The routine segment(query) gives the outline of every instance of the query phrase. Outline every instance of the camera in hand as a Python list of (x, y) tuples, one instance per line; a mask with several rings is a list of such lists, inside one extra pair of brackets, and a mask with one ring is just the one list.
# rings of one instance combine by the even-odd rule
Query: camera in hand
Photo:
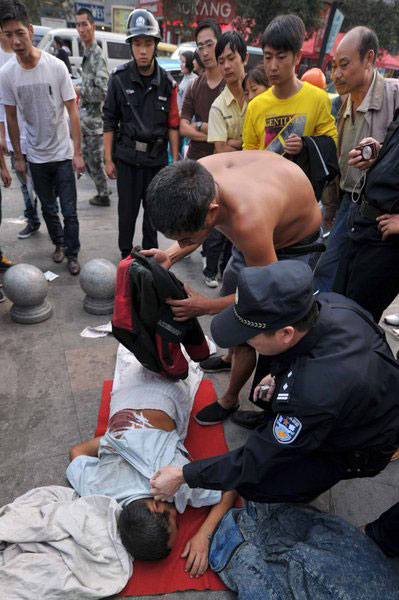
[(267, 384), (264, 384), (260, 386), (260, 387), (258, 395), (258, 400), (265, 400), (267, 395), (268, 390), (272, 387), (271, 386)]
[(376, 158), (377, 156), (377, 147), (374, 141), (370, 143), (356, 146), (355, 148), (356, 150), (360, 150), (363, 160), (368, 161)]

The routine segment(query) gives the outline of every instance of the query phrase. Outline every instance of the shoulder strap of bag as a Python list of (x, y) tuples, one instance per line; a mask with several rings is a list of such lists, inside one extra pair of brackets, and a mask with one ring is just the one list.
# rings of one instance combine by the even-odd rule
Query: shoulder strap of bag
[(127, 94), (126, 90), (120, 78), (117, 74), (118, 73), (114, 73), (114, 79), (122, 92), (130, 108), (142, 131), (144, 131), (147, 129), (144, 124), (135, 106), (132, 104), (131, 99), (131, 95)]

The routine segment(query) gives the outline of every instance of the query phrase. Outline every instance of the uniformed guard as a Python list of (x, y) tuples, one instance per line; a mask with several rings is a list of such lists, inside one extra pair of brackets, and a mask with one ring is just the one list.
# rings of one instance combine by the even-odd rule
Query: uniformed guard
[(170, 142), (173, 161), (177, 160), (179, 140), (179, 116), (177, 102), (177, 86), (173, 79), (158, 64), (156, 58), (157, 44), (161, 38), (158, 22), (148, 10), (136, 9), (129, 15), (126, 42), (130, 44), (133, 60), (116, 68), (111, 75), (103, 111), (106, 172), (111, 179), (117, 178), (119, 227), (119, 247), (123, 258), (129, 254), (132, 248), (135, 225), (141, 200), (144, 208), (142, 248), (149, 249), (158, 246), (156, 230), (152, 227), (145, 209), (145, 196), (147, 187), (158, 171), (168, 163), (168, 138)]
[(262, 267), (248, 267), (241, 270), (235, 305), (224, 310), (212, 320), (211, 329), (214, 340), (219, 346), (230, 347), (247, 342), (259, 352), (272, 357), (271, 375), (266, 381), (270, 386), (266, 399), (270, 407), (264, 411), (264, 423), (253, 432), (244, 446), (221, 456), (193, 462), (183, 468), (171, 467), (161, 469), (153, 479), (151, 494), (162, 497), (171, 495), (171, 490), (186, 482), (189, 486), (223, 490), (236, 489), (244, 498), (260, 502), (308, 501), (344, 479), (374, 476), (386, 467), (397, 446), (399, 438), (399, 366), (394, 359), (382, 332), (367, 313), (351, 300), (336, 294), (321, 294), (316, 300), (313, 294), (313, 278), (310, 268), (300, 261), (287, 260)]
[(110, 200), (107, 180), (105, 172), (104, 159), (102, 108), (107, 89), (108, 77), (109, 77), (107, 63), (103, 55), (102, 50), (97, 44), (95, 37), (96, 26), (90, 9), (80, 8), (76, 15), (76, 27), (84, 47), (82, 66), (82, 83), (80, 88), (76, 89), (79, 96), (79, 109), (81, 125), (82, 145), (82, 152), (87, 172), (96, 186), (97, 194), (89, 200), (90, 204), (98, 206), (110, 206)]

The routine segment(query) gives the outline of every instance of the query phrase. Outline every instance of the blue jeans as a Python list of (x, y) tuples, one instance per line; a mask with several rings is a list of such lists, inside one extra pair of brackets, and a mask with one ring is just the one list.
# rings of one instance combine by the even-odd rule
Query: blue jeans
[(343, 254), (348, 240), (348, 221), (351, 211), (355, 206), (351, 199), (351, 193), (344, 193), (340, 206), (336, 214), (335, 220), (328, 241), (327, 249), (321, 256), (317, 264), (315, 271), (315, 290), (322, 292), (331, 292), (335, 278), (340, 258)]
[[(37, 199), (34, 192), (32, 178), (29, 172), (27, 174), (27, 180), (25, 181), (21, 175), (16, 171), (16, 176), (20, 184), (25, 206), (24, 215), (27, 220), (29, 225), (33, 228), (37, 229), (40, 225), (40, 220), (38, 215), (37, 206)], [(15, 168), (15, 156), (14, 152), (11, 152), (11, 164), (14, 170)]]
[[(44, 163), (29, 163), (35, 190), (39, 197), (41, 203), (43, 216), (47, 226), (50, 237), (55, 246), (65, 246), (65, 256), (77, 256), (80, 250), (79, 233), (79, 224), (77, 214), (77, 201), (76, 182), (71, 160)], [(63, 228), (58, 215), (57, 192), (64, 222)]]
[(284, 600), (289, 598), (301, 600), (331, 600), (335, 599), (368, 600), (397, 600), (399, 592), (399, 578), (394, 568), (376, 545), (353, 526), (336, 516), (322, 513), (310, 508), (301, 508), (285, 504), (258, 505), (250, 502), (246, 509), (233, 509), (226, 514), (213, 536), (209, 556), (210, 565), (229, 588), (238, 592), (239, 600)]

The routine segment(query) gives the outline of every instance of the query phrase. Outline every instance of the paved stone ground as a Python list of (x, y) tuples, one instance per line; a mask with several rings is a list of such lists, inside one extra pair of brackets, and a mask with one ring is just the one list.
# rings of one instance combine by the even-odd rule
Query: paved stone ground
[[(87, 314), (83, 309), (83, 294), (78, 279), (69, 275), (65, 262), (59, 266), (53, 263), (50, 256), (53, 249), (44, 224), (36, 235), (26, 240), (17, 240), (17, 233), (25, 225), (17, 219), (23, 212), (23, 202), (15, 176), (12, 187), (3, 191), (3, 223), (0, 230), (0, 242), (4, 253), (15, 261), (34, 264), (44, 271), (50, 270), (61, 276), (49, 284), (49, 298), (54, 310), (53, 316), (43, 323), (32, 325), (15, 324), (9, 317), (11, 303), (7, 300), (0, 305), (0, 452), (2, 463), (0, 475), (0, 507), (33, 487), (52, 484), (67, 485), (64, 473), (68, 462), (68, 449), (73, 445), (92, 436), (95, 428), (103, 379), (112, 378), (117, 344), (114, 338), (88, 339), (78, 336), (85, 326), (105, 323), (108, 319)], [(376, 478), (342, 482), (317, 500), (317, 507), (338, 514), (358, 526), (367, 523), (399, 500), (399, 461), (390, 465)], [(112, 208), (97, 208), (89, 205), (88, 200), (94, 193), (93, 185), (86, 175), (78, 182), (79, 210), (82, 250), (79, 258), (82, 264), (95, 257), (106, 258), (117, 264), (119, 257), (117, 246), (116, 189), (113, 182)], [(202, 282), (200, 256), (198, 252), (174, 267), (175, 273), (198, 291), (216, 295), (218, 291), (210, 290)], [(227, 600), (236, 597), (232, 592), (185, 592), (168, 595), (168, 600)], [(228, 422), (225, 427), (229, 448), (239, 447), (245, 440), (248, 432)], [(228, 382), (228, 374), (211, 376), (218, 394), (222, 392)], [(399, 338), (387, 325), (388, 337), (395, 351), (399, 348)], [(200, 319), (205, 330), (209, 331), (209, 318)], [(399, 300), (387, 312), (399, 312)], [(134, 243), (141, 243), (141, 232), (137, 231)], [(159, 244), (165, 248), (169, 243), (162, 237)], [(242, 406), (249, 404), (243, 392)]]

